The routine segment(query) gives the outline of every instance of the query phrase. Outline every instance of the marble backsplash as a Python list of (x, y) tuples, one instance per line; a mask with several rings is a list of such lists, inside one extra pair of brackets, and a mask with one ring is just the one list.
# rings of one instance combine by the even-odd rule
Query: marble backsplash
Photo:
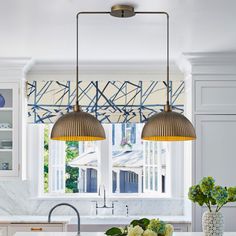
[[(79, 209), (81, 215), (95, 215), (95, 204), (89, 199), (77, 199), (75, 198), (66, 200), (54, 199), (42, 199), (32, 198), (30, 194), (30, 187), (28, 181), (7, 181), (5, 182), (0, 182), (0, 215), (47, 215), (51, 207), (58, 203), (63, 202), (67, 202), (72, 204)], [(138, 215), (136, 216), (145, 215), (163, 215), (167, 216), (176, 215), (183, 215), (184, 201), (183, 199), (163, 199), (119, 199), (115, 204), (115, 215), (126, 215), (126, 204), (129, 208), (129, 215)], [(75, 214), (67, 207), (61, 207), (55, 210), (55, 214), (60, 215), (70, 215)], [(111, 210), (107, 209), (103, 210), (103, 209), (99, 211), (99, 215), (107, 215), (111, 214)], [(102, 205), (102, 199), (98, 201)], [(107, 203), (110, 204), (110, 200), (108, 198)]]

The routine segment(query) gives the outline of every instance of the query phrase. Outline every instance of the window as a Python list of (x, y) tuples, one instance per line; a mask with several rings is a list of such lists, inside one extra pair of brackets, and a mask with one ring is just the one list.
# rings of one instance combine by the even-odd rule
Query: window
[[(38, 142), (44, 144), (43, 149), (43, 170), (38, 170), (42, 175), (41, 179), (43, 187), (40, 194), (55, 195), (60, 195), (77, 193), (88, 194), (98, 194), (100, 184), (110, 189), (110, 194), (115, 196), (124, 195), (148, 195), (152, 194), (160, 196), (169, 195), (171, 174), (170, 167), (170, 143), (166, 142), (150, 142), (141, 140), (141, 135), (143, 124), (139, 123), (124, 124), (116, 123), (114, 124), (104, 124), (107, 136), (107, 140), (105, 145), (101, 145), (101, 142), (66, 142), (50, 140), (51, 124), (47, 125), (34, 125), (30, 128), (40, 127), (42, 135), (43, 142)], [(104, 167), (100, 160), (110, 163), (110, 168)], [(104, 184), (104, 178), (112, 179)]]
[(94, 142), (68, 142), (56, 141), (50, 140), (50, 133), (53, 125), (43, 125), (44, 133), (44, 193), (93, 193), (97, 192), (97, 166), (96, 143)]
[(141, 135), (143, 124), (129, 123), (131, 124), (112, 124), (112, 163), (113, 193), (154, 193), (162, 194), (166, 193), (165, 188), (166, 190), (166, 160), (168, 157), (168, 143), (164, 142), (149, 142), (141, 140)]

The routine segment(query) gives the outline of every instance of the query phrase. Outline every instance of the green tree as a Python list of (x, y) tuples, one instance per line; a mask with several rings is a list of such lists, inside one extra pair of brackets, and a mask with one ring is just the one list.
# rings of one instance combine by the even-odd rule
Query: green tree
[[(68, 193), (73, 193), (78, 192), (77, 183), (79, 173), (79, 169), (78, 168), (74, 168), (69, 166), (68, 163), (77, 157), (78, 157), (79, 153), (79, 142), (75, 142), (69, 141), (67, 142), (66, 143), (66, 148), (65, 152), (66, 152), (65, 160), (66, 166), (65, 165), (66, 171), (66, 175), (65, 179), (66, 183), (66, 187), (65, 192)], [(49, 175), (48, 177), (49, 169), (48, 163), (49, 159), (49, 126), (45, 124), (44, 135), (44, 192), (48, 194), (48, 181)]]
[(44, 192), (47, 193), (48, 193), (48, 167), (49, 151), (49, 131), (48, 126), (45, 126), (44, 133)]
[(69, 141), (67, 142), (66, 143), (66, 177), (67, 175), (66, 184), (66, 193), (73, 193), (78, 192), (77, 183), (79, 175), (79, 169), (77, 168), (71, 167), (67, 164), (71, 161), (77, 157), (78, 157), (79, 153), (79, 142)]

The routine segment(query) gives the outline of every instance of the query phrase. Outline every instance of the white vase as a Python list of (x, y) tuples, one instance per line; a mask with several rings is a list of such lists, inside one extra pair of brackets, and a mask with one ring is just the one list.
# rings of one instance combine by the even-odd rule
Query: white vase
[(224, 227), (223, 216), (221, 212), (211, 212), (207, 211), (206, 213), (205, 211), (202, 217), (202, 225), (203, 231), (205, 235), (206, 236), (222, 236), (224, 231)]

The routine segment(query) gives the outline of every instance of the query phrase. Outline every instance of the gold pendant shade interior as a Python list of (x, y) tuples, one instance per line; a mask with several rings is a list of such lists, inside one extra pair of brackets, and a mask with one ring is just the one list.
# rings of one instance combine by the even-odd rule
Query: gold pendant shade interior
[(196, 136), (194, 128), (189, 120), (184, 116), (171, 110), (171, 106), (169, 104), (169, 36), (169, 16), (167, 12), (135, 12), (133, 6), (121, 5), (116, 5), (111, 8), (111, 11), (97, 12), (79, 12), (76, 16), (76, 55), (76, 103), (74, 107), (74, 111), (65, 115), (64, 115), (57, 120), (53, 127), (51, 135), (51, 139), (55, 140), (70, 141), (91, 141), (102, 140), (106, 138), (104, 130), (101, 124), (95, 117), (90, 114), (80, 110), (78, 99), (78, 79), (79, 75), (78, 62), (78, 21), (79, 15), (85, 14), (86, 15), (99, 15), (108, 14), (115, 17), (124, 18), (131, 17), (140, 14), (144, 15), (159, 14), (166, 16), (167, 20), (167, 45), (166, 49), (167, 63), (166, 62), (167, 76), (166, 84), (167, 92), (167, 100), (165, 108), (163, 112), (156, 114), (149, 119), (148, 120), (145, 125), (142, 132), (142, 139), (152, 141), (179, 141), (192, 140), (196, 139)]
[(78, 110), (79, 111), (74, 111), (66, 114), (59, 118), (53, 128), (51, 133), (51, 137), (53, 140), (70, 141), (96, 141), (105, 139), (105, 134), (104, 130), (102, 126), (96, 118), (92, 115), (88, 113)]
[(183, 115), (176, 112), (169, 111), (167, 110), (154, 115), (149, 119), (147, 124), (144, 127), (142, 133), (142, 138), (143, 140), (154, 141), (183, 141), (192, 140), (196, 139), (196, 136), (195, 131), (190, 121), (184, 116)]

